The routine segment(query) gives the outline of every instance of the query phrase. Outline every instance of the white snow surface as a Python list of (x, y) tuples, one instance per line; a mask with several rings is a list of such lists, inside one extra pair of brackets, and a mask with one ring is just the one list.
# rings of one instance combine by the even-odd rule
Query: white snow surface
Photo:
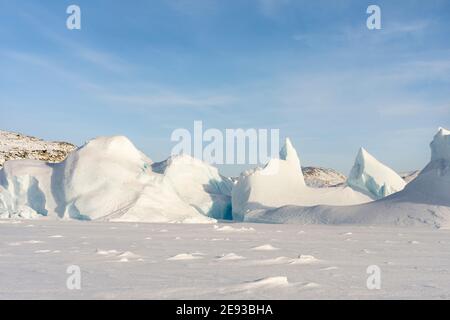
[[(229, 234), (228, 239), (216, 240), (223, 235), (209, 225), (116, 223), (112, 229), (110, 222), (57, 221), (41, 219), (34, 221), (3, 220), (0, 224), (0, 299), (212, 299), (255, 299), (259, 300), (276, 299), (450, 299), (450, 231), (425, 228), (413, 228), (354, 226), (308, 226), (286, 225), (238, 224), (254, 231)], [(375, 263), (381, 270), (381, 290), (369, 290), (366, 285), (368, 277), (367, 268)], [(81, 290), (69, 290), (66, 285), (69, 275), (66, 268), (74, 265), (79, 266), (81, 271)], [(251, 249), (268, 243), (279, 249), (274, 251), (257, 251)], [(221, 228), (230, 224), (220, 224)]]
[(396, 172), (380, 162), (363, 148), (361, 148), (358, 153), (353, 167), (347, 179), (347, 184), (354, 189), (362, 192), (370, 196), (376, 200), (381, 199), (391, 194), (401, 191), (405, 187), (406, 183)]
[(160, 173), (152, 169), (152, 161), (135, 147), (126, 137), (101, 137), (90, 141), (72, 153), (62, 163), (52, 164), (34, 160), (22, 160), (8, 161), (0, 172), (0, 217), (5, 218), (17, 217), (26, 218), (47, 217), (52, 218), (93, 220), (162, 222), (209, 223), (216, 222), (211, 216), (222, 218), (229, 216), (231, 182), (217, 174), (217, 169), (193, 159), (188, 159), (184, 156), (168, 161), (164, 171)]

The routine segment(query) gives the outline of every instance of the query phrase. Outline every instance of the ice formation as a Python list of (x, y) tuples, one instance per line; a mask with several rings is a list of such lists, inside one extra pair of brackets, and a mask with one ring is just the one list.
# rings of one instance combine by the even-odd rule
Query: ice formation
[(102, 137), (92, 140), (77, 150), (71, 153), (66, 160), (58, 164), (53, 164), (32, 160), (22, 160), (8, 161), (0, 172), (0, 217), (15, 217), (32, 218), (43, 216), (68, 219), (161, 222), (211, 223), (216, 221), (210, 217), (229, 218), (231, 182), (219, 176), (216, 169), (193, 159), (180, 158), (169, 160), (163, 172), (154, 171), (152, 161), (141, 152), (125, 137)]
[(377, 200), (402, 190), (405, 187), (406, 183), (396, 172), (380, 162), (364, 149), (364, 148), (360, 148), (353, 167), (347, 179), (347, 184), (354, 189), (370, 196), (374, 199)]
[(154, 171), (164, 175), (164, 180), (173, 187), (178, 196), (185, 202), (195, 208), (204, 215), (218, 219), (232, 220), (231, 209), (231, 194), (233, 186), (231, 179), (221, 176), (217, 168), (209, 165), (204, 162), (186, 155), (179, 155), (171, 157), (167, 160), (160, 163), (157, 163), (152, 166)]
[(318, 189), (306, 186), (300, 164), (299, 156), (288, 138), (285, 144), (281, 150), (279, 159), (271, 159), (264, 168), (260, 168), (243, 173), (238, 180), (233, 190), (232, 199), (233, 217), (238, 220), (245, 220), (246, 213), (253, 210), (264, 208), (273, 208), (290, 205), (312, 206), (321, 204), (340, 205), (356, 204), (372, 201), (370, 197), (360, 192), (354, 190), (346, 186), (342, 186)]
[(265, 167), (243, 173), (234, 186), (230, 179), (222, 177), (216, 168), (184, 155), (172, 157), (160, 163), (154, 163), (140, 151), (125, 137), (103, 137), (92, 140), (72, 153), (61, 163), (47, 163), (36, 160), (8, 160), (0, 171), (0, 218), (30, 218), (45, 217), (58, 219), (192, 223), (211, 223), (219, 219), (231, 219), (250, 222), (319, 224), (341, 224), (430, 225), (436, 227), (450, 227), (450, 131), (441, 128), (431, 143), (431, 161), (408, 186), (398, 175), (361, 149), (347, 185), (324, 188), (311, 188), (306, 185), (297, 152), (288, 139), (280, 152), (280, 158), (270, 160)]
[(450, 134), (448, 130), (440, 129), (431, 143), (431, 160), (415, 179), (410, 182), (403, 190), (377, 201), (359, 205), (347, 206), (317, 206), (311, 207), (290, 205), (276, 208), (254, 210), (245, 214), (245, 221), (250, 222), (281, 223), (320, 224), (341, 225), (339, 224), (373, 225), (428, 226), (439, 228), (450, 228)]
[(404, 192), (400, 193), (396, 198), (415, 203), (423, 203), (450, 207), (450, 131), (440, 128), (430, 145), (431, 151), (431, 161), (420, 173), (417, 177), (406, 186)]

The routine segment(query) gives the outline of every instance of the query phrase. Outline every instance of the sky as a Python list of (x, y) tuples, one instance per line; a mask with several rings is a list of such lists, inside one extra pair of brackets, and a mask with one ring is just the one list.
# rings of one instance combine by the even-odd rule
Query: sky
[[(364, 147), (379, 160), (398, 171), (420, 169), (429, 161), (429, 143), (439, 126), (450, 128), (450, 0), (353, 1), (253, 0), (137, 0), (129, 1), (91, 0), (0, 0), (0, 129), (18, 132), (52, 140), (64, 140), (80, 145), (94, 137), (108, 135), (125, 135), (153, 160), (160, 161), (169, 156), (174, 144), (169, 138), (175, 129), (184, 128), (193, 131), (194, 120), (202, 120), (205, 128), (242, 128), (279, 129), (281, 137), (290, 137), (300, 156), (303, 165), (330, 167), (348, 174), (360, 147)], [(376, 3), (381, 9), (382, 30), (370, 30), (366, 27), (367, 7)], [(81, 8), (81, 30), (68, 30), (66, 8), (74, 3)], [(219, 167), (225, 175), (237, 175), (245, 166), (230, 165)]]

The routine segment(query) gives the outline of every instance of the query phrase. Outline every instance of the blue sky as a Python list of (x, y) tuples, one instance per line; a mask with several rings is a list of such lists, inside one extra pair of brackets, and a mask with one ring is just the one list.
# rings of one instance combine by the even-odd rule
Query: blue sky
[[(215, 0), (134, 0), (129, 2), (104, 0), (41, 1), (29, 0), (0, 0), (0, 128), (50, 139), (65, 140), (78, 144), (100, 135), (125, 135), (154, 160), (161, 160), (168, 156), (173, 145), (170, 141), (171, 132), (177, 128), (193, 129), (193, 120), (202, 120), (207, 128), (279, 128), (282, 136), (289, 136), (298, 150), (303, 164), (333, 167), (346, 173), (350, 170), (359, 147), (363, 146), (377, 158), (397, 170), (409, 170), (423, 167), (429, 159), (429, 142), (439, 126), (450, 127), (450, 2), (446, 0), (375, 1)], [(71, 31), (66, 28), (66, 7), (72, 4), (80, 5), (82, 12), (82, 31)], [(366, 10), (369, 4), (378, 4), (382, 11), (382, 30), (369, 31), (366, 27)], [(238, 174), (242, 167), (222, 167), (224, 174)]]

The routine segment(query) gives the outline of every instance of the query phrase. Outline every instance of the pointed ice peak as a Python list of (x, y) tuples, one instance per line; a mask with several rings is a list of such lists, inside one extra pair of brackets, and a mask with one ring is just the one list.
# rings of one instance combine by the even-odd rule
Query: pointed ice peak
[(297, 168), (301, 173), (301, 167), (300, 160), (298, 156), (297, 152), (293, 146), (291, 140), (288, 138), (286, 138), (284, 146), (281, 149), (279, 155), (281, 160), (284, 160), (290, 163)]
[(365, 161), (377, 161), (378, 163), (378, 160), (368, 152), (365, 148), (361, 147), (360, 148), (357, 155), (357, 163), (359, 159), (360, 160), (362, 160), (358, 162)]
[(373, 156), (363, 148), (360, 148), (353, 167), (348, 177), (347, 184), (354, 189), (368, 194), (375, 199), (380, 199), (390, 194), (400, 191), (405, 187), (406, 183), (397, 173), (387, 166), (380, 162)]
[(358, 151), (357, 156), (358, 157), (364, 158), (368, 153), (363, 147), (360, 147)]
[(450, 160), (450, 131), (441, 127), (438, 131), (430, 145), (432, 153), (431, 160), (431, 161), (442, 160)]

